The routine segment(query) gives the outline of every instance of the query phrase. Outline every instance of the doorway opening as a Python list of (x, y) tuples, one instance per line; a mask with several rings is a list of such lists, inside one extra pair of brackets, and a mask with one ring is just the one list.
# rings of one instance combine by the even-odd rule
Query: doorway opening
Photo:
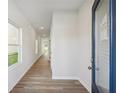
[(51, 56), (50, 51), (50, 45), (51, 47), (50, 42), (50, 37), (45, 37), (41, 38), (41, 57), (49, 61), (50, 63), (50, 54)]

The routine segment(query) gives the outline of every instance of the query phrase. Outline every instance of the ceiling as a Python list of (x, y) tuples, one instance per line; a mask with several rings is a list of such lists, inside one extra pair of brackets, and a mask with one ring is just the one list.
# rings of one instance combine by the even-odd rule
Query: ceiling
[[(48, 36), (50, 29), (52, 17), (52, 13), (55, 11), (62, 10), (77, 10), (82, 4), (84, 0), (15, 0), (16, 3), (18, 7), (30, 23), (37, 32), (41, 34), (47, 34)], [(42, 31), (40, 28), (42, 25), (44, 28)]]

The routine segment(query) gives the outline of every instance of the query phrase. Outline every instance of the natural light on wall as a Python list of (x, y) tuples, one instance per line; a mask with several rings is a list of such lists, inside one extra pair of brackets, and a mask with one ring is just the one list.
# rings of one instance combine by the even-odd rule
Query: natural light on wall
[(14, 25), (10, 23), (8, 23), (8, 66), (10, 66), (14, 64), (19, 62), (20, 60), (20, 50), (21, 46), (20, 48), (21, 45), (20, 42), (21, 44), (20, 39), (21, 41), (20, 36), (20, 29)]
[(38, 40), (35, 40), (35, 54), (38, 54)]

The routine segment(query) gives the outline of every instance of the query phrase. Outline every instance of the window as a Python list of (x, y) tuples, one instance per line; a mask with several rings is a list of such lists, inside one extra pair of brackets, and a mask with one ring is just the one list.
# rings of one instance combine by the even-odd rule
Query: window
[(8, 66), (10, 66), (19, 62), (20, 61), (21, 51), (20, 53), (21, 47), (21, 38), (20, 29), (14, 25), (10, 23), (8, 23)]
[(38, 40), (35, 40), (35, 54), (38, 54)]

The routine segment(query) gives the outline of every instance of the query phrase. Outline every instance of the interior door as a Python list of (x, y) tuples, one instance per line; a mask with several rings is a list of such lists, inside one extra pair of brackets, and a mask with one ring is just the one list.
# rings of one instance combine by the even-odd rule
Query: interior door
[[(112, 49), (116, 47), (114, 46), (116, 45), (112, 44), (116, 42), (114, 33), (115, 27), (113, 30), (114, 23), (112, 19), (112, 17), (115, 21), (113, 14), (114, 8), (113, 9), (113, 4), (114, 0), (95, 0), (93, 7), (93, 11), (92, 9), (93, 15), (93, 25), (92, 42), (92, 76), (93, 77), (92, 84), (92, 93), (115, 93), (116, 91), (113, 88), (112, 82), (116, 82), (112, 79), (115, 78), (115, 73), (116, 72), (112, 72), (115, 71), (115, 58), (113, 58), (115, 55), (114, 49)], [(112, 91), (114, 90), (114, 92)]]

